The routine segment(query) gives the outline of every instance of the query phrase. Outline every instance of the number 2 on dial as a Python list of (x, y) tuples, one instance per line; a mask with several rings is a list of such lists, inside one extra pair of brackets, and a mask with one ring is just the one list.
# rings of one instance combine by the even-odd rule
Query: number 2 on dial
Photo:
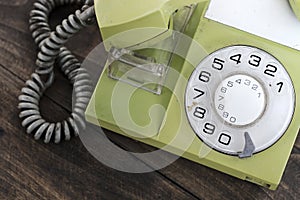
[(266, 66), (266, 70), (264, 72), (265, 74), (270, 76), (275, 77), (275, 73), (277, 72), (277, 67), (273, 65), (270, 64)]

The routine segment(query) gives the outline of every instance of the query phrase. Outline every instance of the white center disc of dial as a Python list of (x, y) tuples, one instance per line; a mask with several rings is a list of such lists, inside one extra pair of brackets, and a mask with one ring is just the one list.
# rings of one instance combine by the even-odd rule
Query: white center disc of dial
[(255, 79), (247, 75), (243, 75), (234, 75), (227, 78), (220, 83), (215, 93), (215, 107), (220, 117), (225, 121), (230, 124), (238, 126), (242, 126), (250, 124), (256, 121), (262, 115), (264, 111), (266, 106), (266, 102), (264, 90), (260, 83)]

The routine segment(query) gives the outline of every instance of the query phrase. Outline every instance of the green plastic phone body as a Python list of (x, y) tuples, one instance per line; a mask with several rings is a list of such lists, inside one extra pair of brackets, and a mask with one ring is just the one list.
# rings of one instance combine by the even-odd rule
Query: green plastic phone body
[[(177, 154), (184, 152), (182, 156), (191, 160), (231, 175), (272, 189), (276, 189), (280, 181), (298, 132), (300, 115), (298, 94), (300, 90), (299, 68), (300, 58), (300, 52), (290, 48), (219, 23), (205, 18), (204, 14), (209, 4), (209, 0), (161, 0), (149, 1), (145, 6), (138, 0), (125, 1), (111, 0), (97, 0), (95, 6), (99, 25), (104, 40), (108, 40), (113, 36), (128, 30), (149, 27), (154, 27), (154, 31), (147, 34), (140, 34), (134, 35), (134, 39), (129, 37), (110, 40), (108, 46), (116, 46), (120, 48), (133, 45), (140, 42), (168, 32), (172, 27), (170, 23), (170, 15), (180, 8), (192, 4), (197, 5), (192, 17), (184, 33), (200, 44), (208, 54), (222, 48), (234, 45), (245, 45), (259, 48), (269, 53), (278, 59), (288, 72), (293, 83), (296, 96), (294, 115), (291, 122), (283, 136), (272, 146), (248, 158), (243, 159), (212, 150), (199, 139), (191, 127), (183, 108), (184, 98), (187, 82), (196, 67), (182, 58), (176, 56), (172, 61), (172, 66), (183, 78), (173, 74), (168, 75), (166, 82), (171, 85), (169, 90), (165, 89), (159, 96), (144, 90), (136, 89), (130, 85), (121, 83), (108, 77), (107, 66), (101, 76), (94, 93), (91, 102), (86, 111), (86, 119), (91, 122), (113, 131), (127, 136), (159, 148), (169, 145), (168, 151)], [(200, 53), (195, 55), (192, 46), (185, 56), (202, 60), (206, 55)], [(128, 113), (116, 113), (124, 106), (128, 106)], [(145, 52), (149, 55), (155, 55), (155, 52)], [(157, 108), (153, 106), (158, 104), (162, 107)], [(166, 109), (163, 113), (161, 108)]]
[(298, 19), (300, 19), (300, 1), (298, 0), (289, 0), (291, 6), (294, 12)]

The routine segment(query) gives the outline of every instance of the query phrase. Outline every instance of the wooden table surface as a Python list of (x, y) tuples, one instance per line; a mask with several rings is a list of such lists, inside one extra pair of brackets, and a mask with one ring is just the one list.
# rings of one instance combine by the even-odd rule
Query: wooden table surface
[[(20, 90), (35, 68), (35, 63), (37, 48), (32, 39), (28, 27), (29, 12), (32, 7), (34, 0), (0, 0), (0, 92), (1, 96), (0, 113), (0, 199), (181, 199), (300, 199), (300, 137), (298, 137), (280, 185), (275, 192), (250, 183), (237, 179), (182, 158), (165, 168), (154, 172), (143, 174), (131, 174), (117, 171), (106, 166), (99, 162), (91, 156), (82, 144), (79, 138), (75, 138), (68, 142), (64, 142), (59, 145), (51, 144), (46, 145), (39, 141), (34, 141), (31, 135), (26, 135), (25, 130), (21, 127), (17, 107)], [(41, 102), (42, 112), (51, 121), (65, 119), (71, 107), (71, 86), (61, 73), (57, 72), (55, 84), (46, 93)], [(100, 41), (100, 37), (97, 24), (80, 33), (68, 43), (68, 47), (82, 60)], [(123, 148), (138, 151), (148, 151), (154, 148), (109, 132), (110, 139), (116, 144)], [(60, 8), (51, 15), (51, 23), (55, 25), (74, 10), (73, 6), (68, 8)]]

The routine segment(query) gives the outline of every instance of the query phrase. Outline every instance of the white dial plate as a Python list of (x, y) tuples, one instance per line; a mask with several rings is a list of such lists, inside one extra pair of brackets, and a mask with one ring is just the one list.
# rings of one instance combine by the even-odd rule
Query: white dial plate
[(215, 108), (220, 117), (226, 122), (233, 125), (241, 126), (248, 125), (256, 121), (261, 116), (265, 109), (266, 105), (266, 101), (264, 89), (258, 81), (252, 77), (247, 75), (233, 75), (223, 80), (216, 90), (214, 100), (215, 104)]
[(253, 146), (252, 154), (264, 150), (274, 144), (284, 133), (290, 124), (294, 112), (295, 98), (293, 85), (288, 74), (285, 69), (277, 59), (266, 52), (256, 48), (247, 46), (231, 46), (219, 50), (211, 54), (202, 61), (193, 72), (189, 80), (186, 90), (185, 103), (187, 116), (191, 126), (201, 140), (211, 147), (226, 154), (239, 155), (244, 154), (246, 146)]

